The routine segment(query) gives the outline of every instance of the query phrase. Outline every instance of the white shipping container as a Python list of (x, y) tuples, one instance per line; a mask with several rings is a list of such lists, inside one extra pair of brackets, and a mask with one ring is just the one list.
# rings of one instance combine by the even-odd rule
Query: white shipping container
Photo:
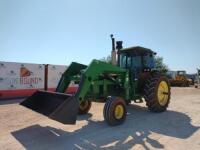
[[(45, 87), (45, 65), (41, 64), (18, 63), (12, 62), (6, 62), (0, 61), (0, 99), (16, 97), (25, 96), (29, 96), (31, 95), (39, 89), (44, 89)], [(47, 79), (48, 90), (53, 91), (54, 91), (57, 86), (60, 79), (63, 73), (67, 68), (67, 66), (61, 65), (48, 65), (48, 70)], [(77, 89), (78, 85), (77, 85), (72, 82), (67, 90), (68, 93), (74, 93)]]
[(28, 89), (43, 89), (44, 87), (44, 65), (40, 64), (34, 64), (22, 63), (8, 62), (4, 62), (0, 61), (0, 90), (9, 90)]
[(48, 65), (48, 89), (54, 89), (56, 88), (61, 77), (64, 72), (67, 68), (67, 66), (61, 65)]

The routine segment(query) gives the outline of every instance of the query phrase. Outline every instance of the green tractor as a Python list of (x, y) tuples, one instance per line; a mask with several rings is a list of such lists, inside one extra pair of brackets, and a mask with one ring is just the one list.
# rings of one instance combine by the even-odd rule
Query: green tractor
[[(24, 106), (48, 117), (64, 124), (75, 124), (77, 115), (80, 114), (86, 114), (90, 110), (92, 102), (105, 102), (103, 113), (105, 121), (112, 126), (121, 124), (125, 121), (127, 113), (127, 105), (132, 101), (136, 103), (145, 101), (149, 110), (153, 112), (162, 112), (166, 110), (170, 101), (170, 88), (168, 79), (163, 75), (159, 71), (155, 70), (155, 61), (154, 57), (156, 53), (149, 49), (137, 46), (138, 47), (122, 48), (122, 41), (115, 42), (115, 39), (111, 35), (112, 43), (112, 54), (111, 52), (112, 59), (110, 63), (97, 60), (93, 60), (88, 66), (74, 62), (71, 63), (71, 64), (63, 74), (60, 80), (55, 92), (42, 91), (38, 91), (21, 103)], [(68, 87), (71, 81), (73, 81), (79, 84), (77, 92), (71, 95), (64, 93)]]

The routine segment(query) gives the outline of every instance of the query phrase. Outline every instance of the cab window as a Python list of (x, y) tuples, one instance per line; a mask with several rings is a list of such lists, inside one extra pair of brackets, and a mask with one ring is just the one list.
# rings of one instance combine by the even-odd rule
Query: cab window
[(133, 69), (137, 68), (141, 68), (142, 64), (141, 63), (141, 56), (133, 56), (132, 59), (132, 67)]
[(124, 54), (120, 54), (120, 67), (122, 68), (126, 68), (126, 55)]

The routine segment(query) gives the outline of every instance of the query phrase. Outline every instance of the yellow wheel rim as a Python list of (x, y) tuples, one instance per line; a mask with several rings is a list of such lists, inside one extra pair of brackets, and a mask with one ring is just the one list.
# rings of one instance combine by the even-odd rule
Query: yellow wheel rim
[(82, 110), (85, 110), (86, 109), (88, 105), (88, 101), (82, 101), (80, 104), (79, 108)]
[(115, 108), (115, 114), (114, 112), (115, 116), (116, 119), (121, 119), (122, 118), (124, 113), (124, 109), (122, 105), (117, 105)]
[(169, 88), (167, 83), (165, 82), (167, 81), (161, 81), (159, 84), (157, 93), (158, 99), (159, 104), (162, 106), (166, 105), (167, 101), (168, 103), (169, 93)]

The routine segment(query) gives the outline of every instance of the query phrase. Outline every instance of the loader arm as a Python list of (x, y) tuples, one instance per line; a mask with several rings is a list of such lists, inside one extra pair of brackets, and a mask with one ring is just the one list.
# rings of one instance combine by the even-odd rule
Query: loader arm
[[(77, 93), (75, 95), (76, 99), (80, 102), (83, 101), (86, 95), (89, 90), (91, 84), (95, 84), (95, 82), (99, 80), (100, 75), (107, 73), (112, 74), (119, 74), (124, 75), (125, 78), (126, 76), (127, 71), (126, 70), (114, 65), (104, 62), (97, 60), (93, 60), (87, 68), (82, 72), (81, 79)], [(125, 85), (127, 85), (126, 83)]]
[(87, 66), (85, 65), (74, 62), (73, 61), (70, 65), (62, 75), (61, 79), (60, 79), (57, 87), (55, 92), (64, 93), (65, 93), (66, 90), (74, 76), (80, 73), (81, 70), (87, 68)]

